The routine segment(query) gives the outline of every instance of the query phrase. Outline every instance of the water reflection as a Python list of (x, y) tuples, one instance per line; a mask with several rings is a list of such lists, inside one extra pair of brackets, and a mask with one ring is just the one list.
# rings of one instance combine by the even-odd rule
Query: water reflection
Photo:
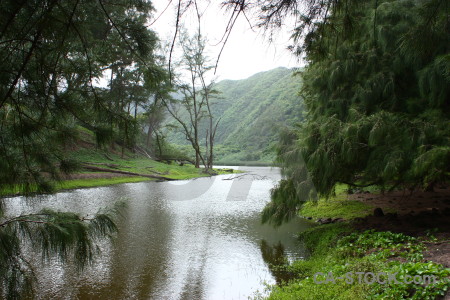
[(262, 240), (260, 245), (261, 253), (263, 259), (272, 275), (275, 279), (277, 285), (282, 285), (286, 283), (290, 280), (294, 278), (295, 274), (287, 270), (286, 270), (285, 266), (289, 263), (286, 253), (284, 245), (280, 242), (274, 245), (269, 245), (266, 240)]
[(36, 256), (34, 262), (39, 282), (38, 298), (45, 299), (246, 299), (257, 291), (264, 289), (264, 283), (272, 284), (286, 280), (274, 267), (282, 261), (302, 258), (305, 254), (303, 246), (294, 236), (311, 225), (299, 218), (276, 229), (260, 223), (260, 212), (269, 199), (269, 191), (280, 178), (279, 170), (267, 168), (247, 168), (255, 175), (229, 181), (230, 175), (199, 179), (187, 182), (167, 183), (147, 182), (117, 185), (108, 187), (76, 190), (24, 201), (19, 197), (8, 199), (6, 212), (12, 215), (38, 211), (44, 207), (60, 210), (67, 210), (85, 214), (96, 212), (99, 208), (111, 206), (116, 202), (125, 199), (127, 206), (122, 219), (118, 222), (119, 234), (113, 242), (100, 241), (101, 255), (94, 264), (79, 274), (72, 265), (63, 265), (55, 259), (42, 267)]

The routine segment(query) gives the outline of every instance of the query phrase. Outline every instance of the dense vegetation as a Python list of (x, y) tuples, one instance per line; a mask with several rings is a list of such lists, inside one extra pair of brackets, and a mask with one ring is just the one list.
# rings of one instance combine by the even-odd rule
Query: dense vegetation
[[(158, 43), (155, 33), (148, 28), (146, 23), (152, 12), (151, 3), (146, 1), (64, 1), (56, 0), (34, 1), (20, 1), (13, 0), (0, 2), (0, 189), (4, 191), (13, 188), (25, 193), (53, 191), (55, 181), (61, 179), (61, 174), (73, 171), (77, 165), (69, 156), (66, 145), (77, 138), (79, 124), (95, 132), (98, 148), (113, 142), (120, 142), (123, 154), (125, 148), (134, 146), (138, 129), (136, 111), (140, 104), (148, 100), (148, 95), (156, 90), (165, 77), (156, 54)], [(110, 214), (105, 213), (89, 216), (46, 210), (37, 213), (17, 216), (6, 215), (0, 198), (0, 297), (17, 299), (33, 291), (34, 273), (26, 258), (26, 252), (33, 248), (45, 258), (55, 255), (64, 261), (68, 259), (73, 260), (81, 267), (91, 261), (96, 251), (95, 238), (109, 236), (116, 228)], [(107, 86), (99, 84), (107, 76)]]
[[(120, 140), (123, 149), (134, 145), (137, 130), (136, 109), (140, 103), (147, 101), (149, 92), (154, 91), (159, 83), (163, 81), (158, 64), (159, 59), (155, 53), (157, 46), (157, 37), (145, 24), (152, 10), (151, 4), (143, 1), (126, 1), (122, 3), (50, 0), (46, 1), (2, 1), (0, 8), (0, 53), (2, 57), (0, 67), (0, 121), (1, 127), (0, 160), (0, 189), (7, 184), (23, 184), (25, 190), (37, 186), (38, 190), (47, 191), (51, 189), (48, 179), (58, 179), (59, 173), (70, 171), (74, 165), (65, 155), (64, 143), (76, 137), (76, 127), (79, 123), (95, 132), (99, 146)], [(107, 75), (107, 86), (99, 84), (100, 79)]]
[[(281, 0), (233, 1), (223, 2), (234, 9), (232, 19), (250, 7), (261, 8), (261, 26), (268, 28), (282, 26), (287, 15), (296, 15), (299, 26), (294, 29), (294, 51), (309, 63), (299, 77), (292, 77), (292, 71), (280, 68), (239, 81), (222, 81), (213, 87), (221, 94), (208, 109), (209, 123), (203, 118), (203, 130), (212, 135), (213, 115), (221, 124), (214, 129), (216, 147), (214, 156), (222, 163), (272, 161), (272, 148), (277, 147), (277, 159), (286, 178), (272, 191), (272, 200), (263, 211), (263, 220), (278, 224), (297, 214), (299, 207), (308, 200), (331, 196), (340, 182), (354, 188), (377, 186), (382, 190), (400, 188), (421, 188), (431, 190), (437, 182), (448, 182), (450, 171), (450, 39), (449, 2), (444, 0), (310, 1)], [(0, 194), (12, 190), (24, 193), (54, 191), (56, 181), (80, 167), (68, 150), (83, 130), (93, 134), (97, 150), (117, 146), (122, 159), (130, 149), (147, 154), (171, 155), (160, 128), (164, 113), (162, 102), (170, 97), (174, 76), (164, 69), (164, 58), (158, 55), (158, 38), (148, 25), (153, 9), (150, 1), (140, 0), (97, 1), (75, 0), (71, 1), (53, 0), (30, 1), (4, 0), (0, 5)], [(46, 258), (56, 255), (62, 260), (75, 260), (81, 268), (91, 261), (95, 252), (95, 238), (109, 236), (116, 231), (112, 213), (104, 212), (85, 217), (73, 213), (45, 210), (32, 214), (14, 216), (6, 215), (0, 200), (0, 297), (17, 299), (32, 294), (34, 274), (25, 257), (32, 248)], [(448, 277), (448, 271), (432, 264), (422, 265), (420, 243), (413, 238), (402, 235), (367, 232), (360, 237), (351, 235), (337, 241), (330, 236), (345, 232), (345, 226), (335, 225), (321, 232), (315, 231), (317, 258), (324, 268), (336, 268), (337, 273), (362, 267), (403, 272), (430, 272)], [(355, 285), (350, 291), (338, 285), (327, 291), (333, 296), (354, 292), (358, 295), (372, 294), (381, 298), (409, 295), (410, 287), (398, 287), (385, 291)], [(300, 285), (314, 290), (310, 276), (318, 267), (306, 261), (296, 270), (303, 278), (293, 285), (275, 291), (281, 295), (287, 291), (289, 298)], [(382, 264), (400, 244), (409, 247), (407, 257), (413, 264)], [(416, 291), (417, 295), (438, 296), (447, 287), (439, 286)], [(184, 98), (195, 101), (197, 84), (193, 81)], [(210, 135), (208, 147), (211, 159), (205, 158), (205, 166), (213, 164), (213, 139)], [(181, 2), (186, 9), (196, 1), (179, 1), (177, 19), (181, 18)], [(192, 167), (187, 174), (172, 174), (179, 179), (199, 174)], [(201, 78), (204, 93), (212, 93), (212, 87)], [(204, 144), (203, 136), (196, 135), (194, 148)], [(142, 165), (120, 165), (142, 173)], [(186, 136), (174, 134), (171, 140), (183, 143)], [(195, 122), (199, 121), (205, 110), (195, 111)], [(308, 243), (314, 244), (311, 232), (303, 235)], [(372, 255), (362, 255), (376, 248), (381, 251)], [(335, 251), (328, 253), (326, 249), (335, 246)], [(285, 128), (278, 139), (279, 128)], [(144, 128), (148, 136), (142, 137)]]
[[(88, 182), (89, 174), (85, 170), (120, 172), (124, 175), (167, 180), (204, 176), (195, 167), (170, 166), (149, 159), (170, 155), (171, 150), (160, 138), (159, 128), (164, 110), (161, 99), (168, 98), (175, 81), (173, 68), (169, 71), (157, 36), (148, 23), (153, 17), (152, 0), (111, 1), (59, 0), (27, 1), (6, 0), (0, 4), (0, 195), (40, 193), (53, 192), (60, 189), (96, 185), (104, 181)], [(0, 297), (20, 298), (33, 292), (34, 273), (26, 258), (32, 248), (44, 258), (59, 257), (62, 261), (73, 260), (81, 267), (93, 259), (96, 238), (109, 236), (116, 230), (112, 214), (101, 213), (83, 217), (73, 213), (47, 210), (27, 215), (11, 215), (6, 212), (1, 197), (0, 202)], [(105, 183), (132, 181), (136, 179), (114, 178)], [(67, 181), (67, 175), (75, 172), (81, 179)], [(86, 134), (95, 141), (87, 141), (83, 138)]]
[[(309, 20), (309, 30), (302, 45), (297, 50), (305, 54), (309, 63), (302, 75), (304, 84), (302, 92), (307, 110), (306, 121), (300, 127), (283, 134), (278, 149), (278, 160), (281, 164), (286, 177), (273, 192), (272, 201), (264, 210), (264, 220), (278, 224), (294, 215), (301, 204), (319, 194), (326, 197), (331, 195), (337, 183), (345, 183), (353, 187), (376, 185), (383, 190), (400, 187), (432, 189), (434, 183), (448, 181), (450, 168), (450, 129), (449, 125), (450, 107), (449, 95), (450, 79), (450, 65), (449, 6), (447, 1), (378, 1), (338, 2), (328, 7), (329, 15), (319, 20)], [(304, 32), (298, 29), (299, 36)]]
[[(400, 233), (384, 232), (369, 230), (360, 233), (352, 232), (353, 228), (347, 224), (331, 224), (326, 226), (316, 227), (303, 232), (300, 236), (312, 253), (311, 257), (306, 260), (299, 260), (286, 267), (280, 267), (280, 272), (288, 272), (297, 278), (287, 284), (274, 287), (268, 299), (278, 300), (287, 299), (437, 299), (445, 295), (446, 290), (450, 287), (450, 282), (447, 278), (450, 274), (450, 270), (437, 263), (429, 262), (423, 262), (423, 251), (427, 242), (436, 238), (431, 234), (425, 238), (420, 239)], [(416, 284), (408, 279), (418, 276), (425, 282), (427, 278), (436, 278), (429, 284)], [(386, 284), (378, 284), (375, 277), (365, 276), (358, 277), (358, 272), (371, 272)], [(395, 278), (388, 279), (387, 274), (395, 274)], [(368, 285), (365, 281), (374, 282)]]
[[(272, 163), (275, 155), (274, 148), (278, 140), (278, 134), (281, 128), (293, 125), (299, 118), (298, 113), (302, 111), (303, 100), (297, 95), (301, 85), (298, 77), (293, 77), (294, 71), (286, 68), (279, 68), (259, 73), (242, 80), (224, 80), (214, 84), (214, 89), (218, 91), (217, 99), (213, 100), (212, 112), (220, 121), (215, 137), (216, 149), (216, 160), (220, 163), (255, 163), (259, 162)], [(169, 141), (178, 144), (186, 143), (185, 139), (183, 134), (173, 131), (169, 136)]]

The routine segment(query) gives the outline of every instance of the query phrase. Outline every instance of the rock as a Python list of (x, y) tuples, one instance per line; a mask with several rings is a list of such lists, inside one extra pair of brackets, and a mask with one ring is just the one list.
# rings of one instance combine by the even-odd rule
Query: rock
[(375, 208), (374, 211), (374, 216), (376, 217), (380, 217), (384, 216), (384, 213), (382, 209), (380, 208)]
[(312, 220), (312, 217), (307, 217), (308, 220)]

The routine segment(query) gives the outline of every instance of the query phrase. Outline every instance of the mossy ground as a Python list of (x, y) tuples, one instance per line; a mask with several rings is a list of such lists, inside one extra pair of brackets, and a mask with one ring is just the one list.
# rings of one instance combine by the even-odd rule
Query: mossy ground
[(358, 217), (365, 217), (373, 212), (373, 207), (356, 200), (349, 200), (347, 196), (345, 185), (341, 185), (336, 188), (336, 195), (328, 199), (321, 198), (316, 202), (311, 201), (304, 204), (298, 213), (302, 217), (310, 217), (314, 219), (323, 218), (337, 218), (350, 219)]

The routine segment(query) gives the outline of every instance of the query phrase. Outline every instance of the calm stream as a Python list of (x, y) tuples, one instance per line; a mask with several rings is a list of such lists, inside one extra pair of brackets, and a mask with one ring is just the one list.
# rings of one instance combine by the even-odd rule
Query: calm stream
[[(274, 259), (285, 258), (290, 260), (303, 257), (305, 253), (303, 246), (294, 236), (312, 225), (299, 218), (277, 229), (260, 224), (260, 212), (269, 198), (269, 191), (280, 178), (278, 169), (262, 167), (241, 167), (251, 173), (247, 175), (224, 175), (187, 181), (167, 182), (148, 182), (124, 184), (107, 187), (74, 190), (50, 196), (41, 196), (26, 200), (16, 197), (7, 200), (7, 214), (17, 214), (37, 211), (45, 207), (60, 210), (76, 211), (88, 215), (106, 207), (110, 207), (117, 201), (127, 202), (123, 217), (118, 222), (120, 232), (113, 241), (99, 241), (101, 253), (94, 264), (80, 273), (70, 264), (64, 266), (55, 259), (42, 266), (37, 258), (35, 260), (39, 282), (38, 297), (44, 299), (246, 299), (258, 292), (264, 293), (264, 283), (272, 284), (279, 280), (277, 273), (272, 271), (270, 267)], [(225, 180), (237, 176), (235, 180)]]

